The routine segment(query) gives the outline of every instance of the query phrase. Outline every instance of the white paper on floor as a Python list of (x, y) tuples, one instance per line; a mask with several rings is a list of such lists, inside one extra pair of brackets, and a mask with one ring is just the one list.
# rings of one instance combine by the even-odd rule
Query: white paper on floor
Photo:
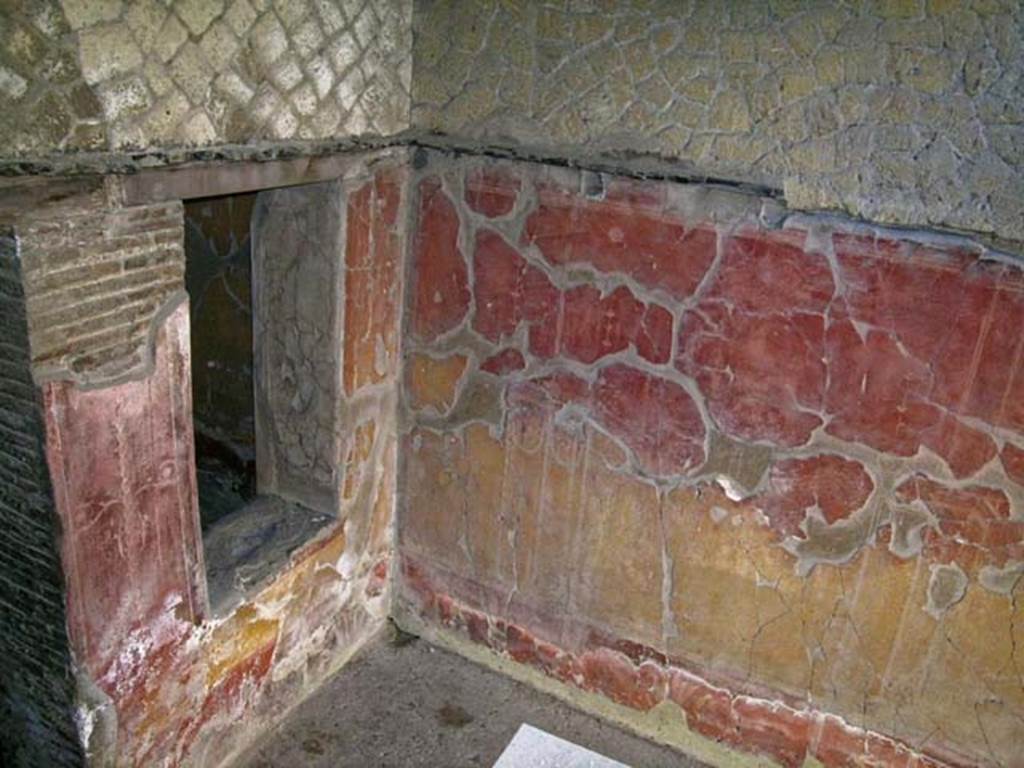
[(629, 768), (627, 766), (534, 727), (527, 724), (523, 724), (492, 768)]

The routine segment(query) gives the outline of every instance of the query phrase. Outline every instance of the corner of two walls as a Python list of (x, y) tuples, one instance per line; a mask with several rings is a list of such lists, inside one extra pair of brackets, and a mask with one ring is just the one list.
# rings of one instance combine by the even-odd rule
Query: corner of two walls
[(400, 625), (715, 764), (1019, 766), (1024, 698), (1018, 653), (1024, 629), (1018, 595), (1024, 552), (1024, 263), (960, 238), (882, 229), (832, 217), (791, 214), (776, 202), (728, 189), (623, 178), (540, 165), (424, 152), (412, 181), (406, 328), (396, 616)]
[[(334, 276), (344, 298), (327, 325), (335, 330), (328, 388), (343, 406), (318, 427), (342, 522), (295, 555), (286, 570), (224, 620), (207, 618), (191, 469), (187, 313), (183, 302), (180, 203), (120, 208), (112, 181), (80, 210), (27, 219), (19, 230), (35, 369), (46, 406), (47, 447), (62, 524), (72, 651), (90, 689), (81, 721), (123, 763), (222, 763), (332, 671), (393, 611), (400, 624), (718, 764), (749, 757), (781, 764), (1012, 765), (1022, 703), (1017, 669), (1023, 440), (1019, 326), (1024, 323), (1019, 263), (959, 239), (887, 231), (830, 218), (788, 214), (778, 203), (729, 189), (641, 180), (419, 149), (390, 151), (319, 187), (329, 202), (326, 227), (309, 225), (287, 205), (315, 193), (312, 188), (265, 193), (261, 216), (280, 216), (269, 236), (337, 233)], [(285, 346), (281, 362), (299, 372), (304, 358)], [(300, 262), (331, 256), (285, 251)]]
[[(33, 371), (47, 394), (51, 460), (64, 501), (66, 564), (78, 559), (67, 530), (128, 543), (130, 515), (147, 508), (159, 520), (155, 562), (118, 550), (113, 568), (139, 575), (130, 595), (118, 578), (74, 582), (109, 623), (92, 629), (72, 623), (76, 657), (118, 706), (122, 755), (189, 760), (239, 743), (210, 737), (238, 711), (256, 712), (248, 735), (322, 675), (344, 652), (305, 655), (304, 636), (326, 648), (351, 647), (352, 627), (327, 635), (315, 594), (334, 594), (353, 541), (378, 542), (392, 490), (375, 462), (398, 467), (402, 572), (377, 558), (365, 585), (385, 603), (394, 578), (399, 619), (472, 653), (556, 686), (559, 693), (722, 762), (746, 748), (783, 764), (928, 763), (920, 751), (947, 761), (1013, 766), (1021, 719), (1018, 600), (1024, 452), (1021, 421), (1020, 267), (968, 242), (854, 227), (842, 219), (787, 214), (774, 203), (710, 187), (681, 187), (417, 151), (396, 215), (408, 251), (406, 303), (348, 299), (336, 322), (360, 326), (340, 370), (346, 436), (327, 438), (327, 482), (342, 507), (380, 510), (302, 552), (276, 583), (225, 621), (200, 623), (205, 598), (187, 462), (187, 318), (182, 318), (177, 204), (119, 208), (115, 183), (94, 192), (90, 208), (24, 228), (25, 267), (36, 261)], [(11, 165), (71, 170), (114, 161), (75, 153), (151, 149), (147, 162), (175, 162), (197, 147), (273, 141), (322, 152), (321, 142), (431, 131), (431, 140), (617, 163), (638, 150), (658, 169), (782, 186), (794, 206), (831, 208), (897, 224), (961, 228), (1021, 243), (1019, 130), (1020, 6), (1013, 3), (758, 4), (717, 2), (554, 6), (494, 2), (368, 3), (46, 3), (36, 15), (4, 9), (8, 34), (0, 65)], [(113, 491), (120, 466), (69, 463), (61, 448), (72, 433), (111, 456), (144, 457), (145, 472)], [(390, 211), (388, 181), (348, 192), (347, 224), (363, 204)], [(399, 363), (375, 323), (408, 304)], [(361, 264), (344, 278), (376, 298), (381, 283)], [(173, 451), (131, 431), (143, 408), (151, 435), (175, 433)], [(169, 617), (158, 634), (133, 635), (143, 616)], [(178, 723), (175, 705), (200, 702), (197, 721)], [(375, 215), (347, 235), (379, 241)], [(396, 416), (399, 446), (389, 426), (368, 417), (375, 408)]]
[[(338, 521), (292, 555), (285, 567), (226, 616), (209, 616), (194, 483), (187, 295), (183, 292), (182, 208), (179, 202), (120, 206), (117, 181), (109, 179), (85, 199), (28, 214), (14, 225), (24, 265), (33, 372), (43, 403), (47, 454), (59, 519), (71, 652), (79, 677), (77, 726), (91, 765), (222, 765), (331, 673), (384, 624), (387, 614), (397, 456), (393, 423), (398, 382), (404, 151), (352, 158), (340, 181), (267, 193), (261, 213), (268, 249), (297, 269), (329, 261), (335, 285), (324, 312), (331, 333), (314, 339), (320, 349), (288, 347), (279, 363), (294, 366), (288, 381), (295, 390), (269, 404), (273, 426), (287, 420), (287, 408), (302, 410), (296, 391), (327, 401), (330, 421), (309, 426), (328, 430), (314, 446), (315, 458), (334, 462), (325, 480)], [(305, 311), (310, 286), (283, 278), (277, 312)], [(301, 233), (305, 216), (324, 220), (316, 242), (287, 239)], [(326, 356), (329, 382), (301, 366), (301, 355)], [(308, 457), (289, 452), (300, 470)]]

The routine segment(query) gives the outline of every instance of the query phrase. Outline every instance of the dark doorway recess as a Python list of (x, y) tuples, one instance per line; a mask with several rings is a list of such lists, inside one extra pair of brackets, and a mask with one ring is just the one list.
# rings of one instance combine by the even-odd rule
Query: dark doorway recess
[(278, 323), (281, 318), (254, 318), (252, 217), (257, 208), (258, 192), (193, 200), (185, 204), (186, 287), (190, 295), (193, 416), (199, 510), (210, 605), (214, 614), (225, 614), (268, 580), (287, 563), (292, 553), (331, 521), (332, 517), (276, 495), (259, 494), (257, 466), (257, 445), (254, 350), (260, 336), (253, 323)]
[(201, 523), (204, 533), (222, 518), (247, 504), (256, 496), (255, 425), (253, 391), (253, 337), (250, 223), (256, 192), (187, 202), (185, 209), (186, 247), (186, 283), (191, 305), (192, 388), (198, 489)]

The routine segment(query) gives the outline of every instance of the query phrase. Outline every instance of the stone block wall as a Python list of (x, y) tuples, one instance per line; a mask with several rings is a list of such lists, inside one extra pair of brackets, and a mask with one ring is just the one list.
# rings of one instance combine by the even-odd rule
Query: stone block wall
[[(780, 190), (794, 209), (836, 209), (879, 222), (974, 231), (1018, 245), (1023, 242), (1024, 14), (1017, 0), (881, 0), (849, 1), (585, 0), (569, 3), (497, 0), (37, 0), (0, 7), (0, 153), (15, 172), (88, 163), (126, 168), (188, 157), (188, 148), (271, 141), (287, 142), (286, 151), (323, 151), (320, 142), (361, 138), (441, 140), (537, 155), (638, 160), (676, 175), (726, 179)], [(145, 157), (63, 157), (79, 151), (145, 150)]]
[(6, 156), (36, 156), (83, 150), (97, 151), (189, 146), (268, 139), (319, 139), (370, 134), (387, 135), (407, 128), (411, 53), (411, 2), (403, 0), (382, 3), (353, 0), (76, 0), (39, 0), (29, 3), (7, 3), (0, 11), (0, 98), (4, 106), (0, 122)]
[(0, 720), (4, 725), (0, 746), (0, 763), (7, 765), (51, 765), (61, 768), (81, 765), (83, 759), (74, 722), (75, 688), (65, 610), (64, 585), (59, 546), (59, 525), (44, 454), (43, 427), (37, 390), (32, 380), (25, 303), (18, 246), (11, 230), (0, 231), (0, 532), (0, 560), (4, 565), (0, 586), (0, 693)]
[(398, 521), (401, 579), (396, 612), (408, 627), (558, 691), (562, 695), (720, 764), (734, 764), (740, 753), (781, 765), (1022, 765), (1021, 590), (1024, 557), (1024, 264), (964, 241), (794, 214), (770, 200), (710, 187), (647, 182), (529, 164), (423, 155), (410, 195), (412, 225), (405, 347), (402, 493)]

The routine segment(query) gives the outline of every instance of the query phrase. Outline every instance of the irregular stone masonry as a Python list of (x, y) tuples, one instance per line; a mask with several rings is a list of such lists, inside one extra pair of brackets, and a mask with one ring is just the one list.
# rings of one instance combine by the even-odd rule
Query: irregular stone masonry
[(1021, 126), (1024, 100), (1024, 10), (1019, 2), (896, 0), (873, 2), (661, 2), (589, 0), (571, 3), (507, 3), (496, 0), (449, 0), (414, 4), (413, 126), (505, 145), (513, 141), (559, 154), (644, 152), (680, 160), (697, 173), (783, 187), (793, 208), (839, 208), (871, 220), (924, 226), (941, 225), (1024, 238)]
[[(400, 551), (425, 570), (449, 575), (436, 594), (496, 622), (512, 623), (580, 660), (595, 651), (569, 624), (581, 621), (621, 640), (649, 646), (699, 674), (710, 673), (830, 712), (952, 761), (1014, 765), (1024, 702), (1017, 653), (1022, 627), (1014, 591), (1024, 571), (1024, 488), (1019, 477), (1024, 433), (1024, 265), (992, 259), (961, 240), (905, 236), (814, 217), (791, 217), (772, 203), (724, 191), (617, 179), (529, 164), (434, 158), (416, 180), (407, 351), (404, 505), (399, 514)], [(761, 734), (735, 706), (728, 716), (744, 736), (713, 732), (711, 737), (797, 766), (807, 751), (807, 734), (790, 753), (777, 735)]]

